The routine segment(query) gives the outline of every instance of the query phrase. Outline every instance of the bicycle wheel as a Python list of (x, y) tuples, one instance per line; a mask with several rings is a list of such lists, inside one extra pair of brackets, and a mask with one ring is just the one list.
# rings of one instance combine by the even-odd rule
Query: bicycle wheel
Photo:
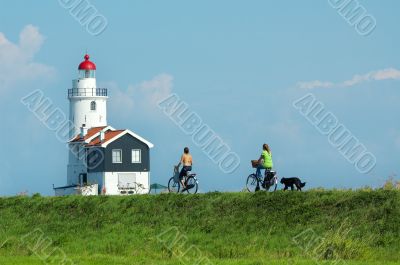
[(266, 191), (270, 191), (275, 192), (277, 188), (277, 183), (274, 182), (273, 184), (269, 185), (268, 185), (265, 187)]
[(180, 184), (179, 182), (175, 182), (175, 181), (174, 177), (171, 177), (168, 183), (168, 189), (170, 193), (178, 193), (180, 189)]
[(249, 192), (254, 192), (260, 190), (260, 184), (258, 179), (255, 174), (250, 174), (247, 179), (246, 183), (246, 187)]
[(278, 179), (276, 176), (274, 179), (274, 191), (273, 189), (274, 193), (277, 189), (278, 183)]
[(186, 188), (187, 193), (192, 194), (196, 194), (198, 190), (198, 184), (196, 179), (192, 176), (188, 177), (188, 178), (186, 182), (186, 184), (187, 190)]
[(275, 177), (274, 177), (270, 180), (263, 180), (266, 181), (265, 185), (262, 187), (264, 187), (266, 191), (276, 191), (276, 189), (278, 186), (278, 179)]

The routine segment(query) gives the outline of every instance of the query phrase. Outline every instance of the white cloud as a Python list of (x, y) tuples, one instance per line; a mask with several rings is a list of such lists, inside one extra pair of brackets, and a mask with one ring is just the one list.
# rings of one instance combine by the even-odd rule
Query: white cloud
[(334, 86), (334, 84), (330, 82), (324, 82), (317, 80), (313, 80), (315, 81), (303, 82), (299, 82), (297, 83), (297, 87), (304, 89), (311, 89), (319, 87), (324, 88), (328, 88)]
[(400, 70), (394, 69), (395, 68), (391, 68), (383, 70), (379, 71), (376, 71), (374, 75), (374, 79), (376, 80), (393, 79), (400, 79)]
[(117, 113), (121, 116), (128, 116), (133, 114), (131, 113), (152, 113), (159, 108), (157, 105), (159, 101), (165, 98), (172, 93), (173, 83), (173, 76), (164, 73), (156, 76), (149, 80), (143, 81), (139, 84), (131, 85), (130, 84), (126, 90), (121, 90), (115, 82), (111, 82), (102, 84), (109, 88), (112, 93), (112, 97), (110, 100), (110, 106), (114, 114)]
[(26, 25), (19, 35), (19, 43), (13, 43), (7, 39), (5, 35), (0, 31), (0, 92), (2, 92), (19, 82), (28, 81), (43, 78), (50, 78), (54, 76), (55, 70), (54, 68), (34, 61), (35, 56), (42, 46), (45, 38), (40, 33), (38, 28), (32, 25)]
[[(157, 106), (158, 102), (166, 97), (171, 94), (173, 85), (173, 76), (166, 74), (161, 74), (156, 76), (151, 80), (147, 81), (143, 81), (137, 88), (141, 91), (144, 96), (146, 101), (146, 105), (148, 104), (152, 107)], [(134, 91), (135, 89), (135, 85), (132, 89)]]
[(389, 80), (400, 80), (400, 70), (393, 68), (381, 69), (383, 70), (372, 71), (368, 73), (360, 75), (361, 74), (354, 75), (350, 80), (346, 80), (342, 82), (336, 83), (331, 82), (327, 81), (321, 81), (317, 80), (304, 82), (298, 82), (297, 85), (298, 88), (306, 89), (321, 88), (344, 87), (349, 87), (357, 85), (366, 82), (374, 81)]
[(381, 70), (375, 71), (373, 71), (363, 75), (356, 75), (350, 80), (345, 81), (340, 85), (345, 87), (352, 86), (359, 84), (363, 82), (374, 81), (386, 80), (393, 79), (391, 80), (396, 80), (400, 79), (400, 70), (398, 70), (393, 68), (390, 68)]

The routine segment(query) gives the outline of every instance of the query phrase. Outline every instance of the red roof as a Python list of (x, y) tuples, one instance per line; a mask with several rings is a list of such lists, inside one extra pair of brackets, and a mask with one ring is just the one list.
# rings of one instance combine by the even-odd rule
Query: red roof
[(87, 53), (84, 57), (85, 61), (81, 62), (79, 65), (78, 69), (81, 70), (96, 70), (96, 66), (93, 62), (89, 61), (89, 57), (90, 58), (88, 54)]
[[(77, 143), (87, 146), (85, 147), (100, 146), (107, 146), (108, 142), (113, 141), (127, 133), (137, 139), (146, 144), (151, 149), (154, 145), (138, 135), (131, 131), (126, 129), (124, 130), (116, 130), (110, 126), (104, 126), (102, 127), (94, 127), (89, 129), (86, 135), (81, 139), (80, 133), (72, 139), (69, 143)], [(104, 140), (100, 142), (101, 131), (105, 132), (104, 133)]]
[(108, 141), (113, 139), (115, 137), (124, 132), (126, 130), (107, 130), (104, 135), (104, 139), (101, 143), (100, 138), (101, 137), (96, 137), (90, 141), (87, 145), (88, 146), (94, 146), (103, 144)]
[(84, 137), (83, 140), (80, 136), (80, 134), (78, 134), (75, 138), (70, 141), (73, 142), (77, 142), (85, 140), (91, 137), (102, 130), (103, 129), (107, 127), (108, 126), (103, 126), (101, 127), (94, 127), (89, 129), (87, 133)]

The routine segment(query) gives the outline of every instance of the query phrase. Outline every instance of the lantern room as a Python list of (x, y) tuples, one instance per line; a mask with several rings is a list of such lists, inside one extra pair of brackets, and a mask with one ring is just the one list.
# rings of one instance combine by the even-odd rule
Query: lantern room
[(88, 59), (91, 59), (87, 53), (84, 57), (85, 60), (79, 64), (78, 71), (79, 69), (79, 77), (80, 79), (89, 78), (95, 78), (96, 65)]

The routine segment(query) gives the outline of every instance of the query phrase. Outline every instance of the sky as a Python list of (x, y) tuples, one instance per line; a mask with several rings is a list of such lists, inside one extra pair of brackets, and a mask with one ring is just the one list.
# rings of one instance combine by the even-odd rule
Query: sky
[[(67, 90), (77, 75), (77, 68), (87, 50), (97, 67), (97, 85), (108, 88), (108, 124), (115, 128), (130, 129), (153, 143), (155, 147), (151, 151), (151, 182), (166, 184), (185, 146), (190, 146), (201, 191), (241, 191), (244, 187), (247, 176), (254, 172), (249, 161), (260, 156), (263, 142), (271, 146), (275, 169), (280, 177), (298, 177), (307, 182), (307, 188), (343, 188), (380, 187), (390, 176), (399, 179), (400, 126), (397, 115), (400, 110), (400, 68), (399, 1), (352, 0), (348, 7), (360, 7), (364, 13), (357, 17), (345, 17), (344, 0), (220, 1), (97, 1), (93, 0), (13, 1), (1, 0), (0, 19), (0, 115), (1, 126), (0, 159), (0, 195), (9, 196), (23, 192), (53, 195), (52, 185), (66, 185), (67, 145), (20, 101), (37, 88), (56, 106), (68, 114)], [(231, 167), (234, 172), (227, 172), (206, 153), (180, 125), (173, 121), (158, 103), (174, 94), (187, 105), (187, 110), (199, 117), (241, 161)], [(310, 110), (318, 102), (322, 114), (330, 114), (365, 150), (373, 165), (367, 173), (332, 143), (330, 135), (316, 119), (310, 118)], [(85, 19), (74, 11), (75, 5), (85, 5), (96, 13)]]

